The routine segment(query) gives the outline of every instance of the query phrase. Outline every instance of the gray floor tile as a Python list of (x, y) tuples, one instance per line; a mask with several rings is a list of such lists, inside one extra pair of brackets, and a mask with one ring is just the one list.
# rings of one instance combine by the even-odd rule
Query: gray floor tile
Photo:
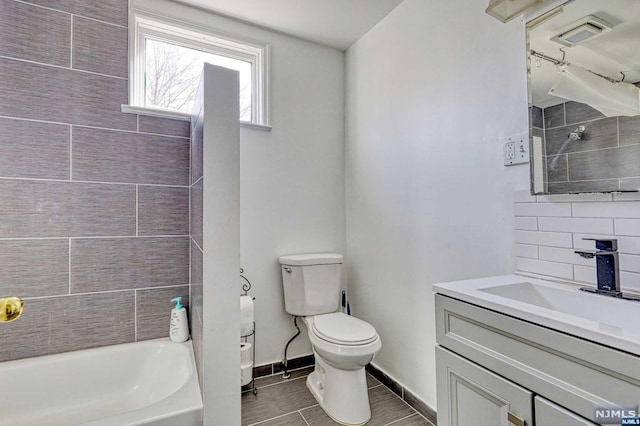
[[(392, 392), (384, 386), (379, 386), (369, 390), (369, 396), (372, 413), (371, 419), (366, 426), (382, 426), (394, 421), (408, 416), (416, 412), (400, 399)], [(301, 411), (301, 413), (310, 426), (332, 426), (336, 424), (318, 405)]]
[(285, 383), (274, 386), (267, 386), (260, 389), (257, 395), (254, 396), (251, 392), (242, 393), (242, 424), (247, 425), (293, 412), (316, 404), (315, 399), (308, 390), (304, 378), (298, 379), (290, 380)]
[(372, 365), (370, 364), (367, 368), (369, 374), (376, 378), (379, 382), (385, 386), (397, 395), (402, 398), (403, 393), (403, 389), (402, 385), (401, 385), (386, 374)]
[(323, 409), (318, 406), (315, 406), (304, 410), (300, 410), (302, 415), (306, 421), (310, 426), (333, 426), (337, 424), (323, 411)]
[(307, 424), (299, 412), (295, 412), (290, 414), (260, 423), (259, 422), (259, 426), (307, 426)]
[(368, 425), (371, 426), (385, 425), (390, 422), (407, 416), (415, 412), (412, 408), (399, 398), (394, 393), (384, 386), (380, 386), (371, 389), (369, 392), (369, 396), (372, 412), (372, 418)]
[(415, 414), (411, 416), (392, 423), (387, 426), (433, 426), (432, 424), (419, 414)]
[(379, 381), (369, 373), (367, 371), (366, 375), (367, 383), (367, 388), (369, 389), (373, 387), (381, 385), (382, 383)]

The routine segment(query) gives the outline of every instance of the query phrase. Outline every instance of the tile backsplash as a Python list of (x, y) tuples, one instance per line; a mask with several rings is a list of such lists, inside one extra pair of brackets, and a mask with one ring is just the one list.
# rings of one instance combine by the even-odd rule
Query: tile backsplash
[(25, 298), (24, 315), (16, 321), (0, 325), (0, 361), (167, 336), (172, 297), (182, 296), (189, 305), (190, 259), (189, 215), (190, 201), (190, 126), (188, 122), (121, 113), (121, 105), (128, 103), (127, 48), (127, 0), (13, 1), (0, 1), (0, 230), (0, 296), (13, 295)]
[(555, 195), (533, 196), (526, 190), (516, 191), (514, 196), (516, 257), (516, 266), (518, 271), (538, 274), (560, 279), (571, 280), (591, 284), (596, 284), (595, 259), (584, 259), (573, 252), (579, 249), (595, 249), (594, 242), (582, 238), (614, 238), (618, 240), (618, 250), (620, 254), (621, 286), (623, 290), (640, 291), (640, 193), (590, 194)]

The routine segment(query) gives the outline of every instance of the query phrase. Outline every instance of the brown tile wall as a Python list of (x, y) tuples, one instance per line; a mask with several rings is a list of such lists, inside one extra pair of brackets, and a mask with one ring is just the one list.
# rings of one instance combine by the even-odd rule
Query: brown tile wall
[[(539, 115), (540, 108), (533, 107), (533, 129), (544, 131), (546, 180), (545, 185), (550, 193), (632, 190), (637, 190), (640, 179), (640, 116), (632, 117), (604, 117), (601, 113), (587, 105), (572, 101), (546, 108), (542, 112), (542, 120), (536, 120), (534, 116)], [(568, 136), (579, 124), (586, 127), (582, 140), (567, 142)]]
[(190, 127), (188, 122), (120, 113), (121, 104), (127, 104), (127, 0), (3, 0), (0, 4), (0, 212), (0, 296), (15, 295), (25, 298), (24, 316), (11, 323), (0, 324), (0, 361), (16, 359), (167, 336), (172, 297), (182, 296), (188, 306), (190, 270), (189, 206), (190, 182)]

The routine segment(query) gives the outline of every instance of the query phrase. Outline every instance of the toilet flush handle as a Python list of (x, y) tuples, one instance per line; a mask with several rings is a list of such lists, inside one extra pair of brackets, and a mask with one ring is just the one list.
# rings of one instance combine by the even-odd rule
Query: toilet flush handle
[(292, 273), (292, 269), (289, 267), (283, 267), (283, 270), (288, 273)]

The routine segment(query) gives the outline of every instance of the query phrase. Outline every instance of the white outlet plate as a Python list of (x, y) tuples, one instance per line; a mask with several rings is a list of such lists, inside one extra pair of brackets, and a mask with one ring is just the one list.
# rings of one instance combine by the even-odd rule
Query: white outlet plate
[(503, 147), (504, 163), (505, 166), (510, 166), (512, 165), (529, 163), (530, 160), (529, 155), (529, 137), (528, 132), (508, 137), (502, 138), (501, 141)]

